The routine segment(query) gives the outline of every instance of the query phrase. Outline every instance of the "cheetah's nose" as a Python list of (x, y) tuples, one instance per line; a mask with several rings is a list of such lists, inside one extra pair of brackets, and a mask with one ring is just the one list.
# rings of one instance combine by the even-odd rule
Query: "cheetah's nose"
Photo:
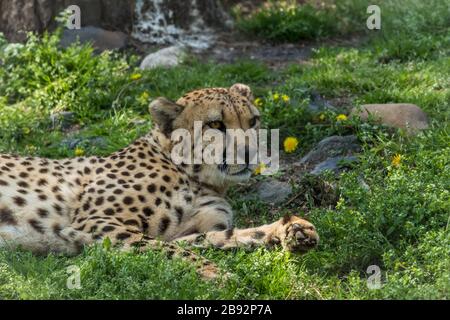
[(317, 239), (310, 237), (306, 235), (301, 231), (297, 231), (295, 235), (297, 241), (303, 245), (307, 247), (312, 247), (310, 248), (317, 246), (318, 241), (317, 240)]
[(297, 240), (302, 241), (303, 241), (307, 238), (303, 232), (299, 231), (297, 231), (295, 235)]
[(310, 238), (306, 240), (305, 243), (307, 245), (312, 247), (317, 245), (317, 240), (315, 239)]

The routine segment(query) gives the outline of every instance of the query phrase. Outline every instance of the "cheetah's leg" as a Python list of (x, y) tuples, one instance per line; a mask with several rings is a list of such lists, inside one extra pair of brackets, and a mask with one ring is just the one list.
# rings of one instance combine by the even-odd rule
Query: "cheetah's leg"
[(305, 252), (313, 248), (318, 244), (319, 238), (313, 225), (307, 221), (294, 216), (283, 218), (274, 223), (254, 228), (244, 229), (230, 229), (222, 231), (212, 231), (201, 234), (194, 234), (178, 238), (173, 241), (178, 242), (183, 242), (198, 247), (214, 247), (223, 249), (238, 248), (240, 247), (250, 249), (260, 246), (272, 247), (280, 245), (286, 250), (293, 252)]
[(232, 227), (232, 208), (226, 200), (222, 198), (214, 196), (204, 196), (196, 198), (193, 211), (188, 221), (185, 222), (184, 226), (181, 226), (180, 231), (172, 237), (172, 240), (193, 234), (202, 233), (212, 231), (220, 231), (228, 229)]
[(122, 250), (128, 251), (137, 249), (142, 252), (148, 250), (162, 251), (169, 257), (167, 258), (177, 257), (195, 264), (197, 272), (200, 276), (206, 279), (214, 279), (220, 276), (220, 270), (213, 264), (209, 261), (197, 255), (193, 252), (183, 248), (174, 243), (163, 242), (144, 235), (138, 228), (119, 226), (116, 223), (112, 224), (105, 221), (96, 221), (97, 224), (92, 237), (98, 241), (102, 241), (106, 238), (110, 239), (112, 245), (121, 245)]
[(54, 232), (56, 233), (57, 237), (63, 240), (65, 244), (63, 252), (67, 254), (72, 255), (77, 254), (81, 252), (84, 246), (88, 245), (93, 243), (94, 241), (91, 235), (82, 231), (74, 229), (73, 227), (66, 227), (59, 230), (54, 228)]
[(126, 243), (125, 249), (138, 248), (140, 252), (150, 250), (161, 251), (165, 253), (170, 260), (173, 257), (177, 257), (194, 264), (196, 268), (196, 272), (203, 278), (207, 280), (218, 278), (223, 272), (214, 264), (210, 261), (185, 248), (182, 247), (175, 243), (164, 242), (150, 238), (146, 236), (142, 236), (138, 241), (137, 237), (132, 243)]

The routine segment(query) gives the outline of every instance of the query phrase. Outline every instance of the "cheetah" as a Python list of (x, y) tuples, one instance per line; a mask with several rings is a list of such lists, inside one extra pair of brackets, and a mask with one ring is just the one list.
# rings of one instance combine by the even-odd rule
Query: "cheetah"
[(151, 132), (136, 140), (129, 146), (106, 157), (82, 157), (58, 160), (10, 155), (0, 155), (0, 247), (12, 249), (20, 248), (41, 254), (52, 252), (72, 255), (80, 252), (84, 246), (109, 238), (112, 244), (127, 250), (162, 250), (170, 256), (178, 256), (195, 262), (201, 277), (215, 278), (220, 271), (213, 264), (189, 250), (189, 246), (228, 249), (233, 248), (280, 247), (292, 252), (305, 252), (318, 245), (319, 237), (314, 227), (310, 222), (295, 216), (285, 217), (273, 223), (246, 229), (233, 228), (233, 215), (231, 207), (224, 195), (231, 185), (248, 180), (252, 172), (250, 164), (175, 164), (170, 155), (174, 144), (170, 134), (179, 127), (192, 132), (194, 121), (202, 121), (204, 127), (224, 132), (228, 128), (246, 129), (260, 127), (260, 112), (253, 104), (253, 95), (248, 85), (236, 84), (228, 88), (216, 88), (200, 89), (186, 94), (176, 102), (160, 97), (150, 104), (149, 109), (154, 124)]

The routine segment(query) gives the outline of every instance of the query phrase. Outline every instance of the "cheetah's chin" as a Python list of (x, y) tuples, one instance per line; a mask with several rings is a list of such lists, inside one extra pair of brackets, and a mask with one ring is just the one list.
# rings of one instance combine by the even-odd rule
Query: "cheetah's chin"
[(245, 169), (239, 171), (235, 173), (230, 173), (229, 175), (237, 177), (235, 176), (245, 176), (243, 177), (248, 176), (249, 178), (252, 172), (248, 167), (247, 168), (243, 168)]
[(249, 179), (250, 179), (252, 172), (249, 168), (246, 168), (244, 169), (234, 173), (229, 173), (223, 172), (223, 174), (227, 180), (231, 181), (234, 183), (239, 183), (247, 181)]

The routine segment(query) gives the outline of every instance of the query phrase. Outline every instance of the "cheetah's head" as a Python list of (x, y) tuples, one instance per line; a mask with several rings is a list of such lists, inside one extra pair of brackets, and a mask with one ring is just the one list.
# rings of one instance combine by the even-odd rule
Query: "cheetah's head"
[[(150, 112), (157, 127), (167, 139), (171, 139), (167, 147), (173, 156), (175, 147), (180, 146), (181, 136), (186, 137), (188, 132), (191, 138), (188, 143), (192, 152), (189, 164), (195, 177), (201, 182), (206, 183), (221, 189), (231, 184), (243, 181), (249, 178), (256, 164), (255, 158), (250, 159), (250, 155), (256, 155), (254, 145), (243, 133), (257, 132), (260, 126), (260, 112), (253, 104), (253, 94), (248, 86), (241, 84), (236, 84), (229, 88), (212, 88), (197, 90), (189, 93), (180, 98), (176, 103), (164, 98), (158, 98), (150, 104)], [(203, 152), (209, 146), (210, 150), (219, 150), (209, 153), (219, 156), (223, 160), (205, 163), (205, 159), (199, 164), (193, 162), (194, 156), (194, 142), (195, 138), (194, 129), (195, 122), (198, 130), (206, 134), (211, 133), (215, 135), (220, 135), (222, 139), (215, 138), (203, 140), (201, 147)], [(227, 141), (233, 141), (229, 139), (230, 132), (240, 135), (240, 139), (235, 139), (233, 159), (227, 157)], [(184, 129), (185, 134), (176, 136), (174, 132), (184, 132), (176, 129)], [(243, 129), (241, 131), (228, 129)]]

